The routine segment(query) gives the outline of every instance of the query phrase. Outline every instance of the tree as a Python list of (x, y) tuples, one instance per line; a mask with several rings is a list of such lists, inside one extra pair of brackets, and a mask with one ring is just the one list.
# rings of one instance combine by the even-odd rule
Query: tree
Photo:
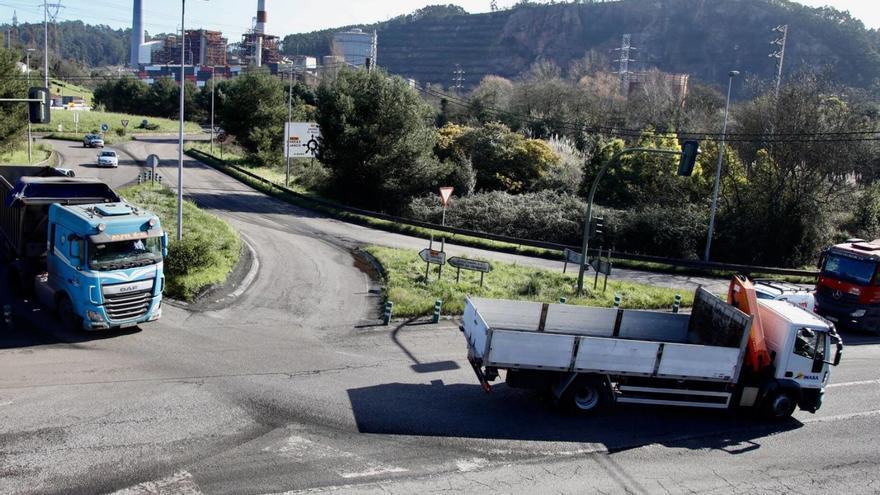
[[(23, 103), (0, 103), (2, 109), (3, 117), (0, 121), (0, 153), (7, 152), (19, 146), (24, 132), (27, 126), (27, 105)], [(15, 51), (0, 49), (0, 98), (27, 98), (27, 85), (18, 66), (19, 56)]]
[(318, 157), (331, 171), (331, 192), (351, 203), (367, 207), (393, 211), (402, 208), (411, 197), (426, 193), (438, 185), (438, 178), (443, 175), (438, 161), (432, 152), (437, 137), (431, 125), (434, 117), (431, 107), (422, 101), (418, 93), (401, 78), (388, 76), (385, 72), (343, 69), (335, 80), (322, 83), (317, 92), (316, 119), (323, 133)]
[(221, 125), (226, 131), (235, 136), (238, 143), (248, 152), (265, 164), (279, 164), (281, 160), (281, 153), (284, 137), (284, 124), (287, 118), (287, 101), (282, 81), (265, 71), (254, 70), (246, 73), (232, 80), (225, 89), (225, 96), (219, 113)]

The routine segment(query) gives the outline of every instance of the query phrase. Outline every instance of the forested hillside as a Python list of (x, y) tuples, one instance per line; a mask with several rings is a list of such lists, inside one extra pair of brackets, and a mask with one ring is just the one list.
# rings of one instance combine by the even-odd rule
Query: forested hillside
[[(774, 26), (790, 24), (785, 71), (790, 74), (806, 69), (829, 70), (831, 78), (850, 87), (877, 88), (880, 77), (880, 35), (847, 14), (828, 8), (811, 8), (785, 0), (625, 0), (614, 2), (582, 2), (548, 5), (527, 3), (506, 11), (469, 15), (454, 7), (433, 7), (366, 28), (379, 30), (379, 64), (390, 71), (425, 82), (451, 85), (456, 63), (465, 71), (466, 86), (474, 86), (486, 75), (493, 74), (511, 78), (520, 75), (537, 60), (551, 60), (564, 69), (581, 60), (611, 68), (623, 34), (632, 34), (637, 69), (655, 67), (664, 71), (688, 73), (706, 82), (723, 83), (729, 70), (735, 68), (760, 78), (773, 78), (775, 62), (768, 57)], [(285, 37), (286, 52), (320, 55), (330, 54), (330, 38), (334, 29)]]
[[(50, 25), (49, 34), (49, 44), (53, 54), (59, 53), (62, 59), (80, 64), (89, 67), (98, 67), (110, 65), (119, 65), (127, 63), (129, 55), (130, 37), (130, 30), (114, 29), (105, 25), (89, 25), (78, 21), (65, 21)], [(43, 24), (30, 24), (26, 23), (19, 26), (18, 45), (25, 47), (43, 47)], [(10, 28), (7, 24), (0, 27), (5, 32)], [(33, 58), (39, 58), (40, 54), (36, 53)]]

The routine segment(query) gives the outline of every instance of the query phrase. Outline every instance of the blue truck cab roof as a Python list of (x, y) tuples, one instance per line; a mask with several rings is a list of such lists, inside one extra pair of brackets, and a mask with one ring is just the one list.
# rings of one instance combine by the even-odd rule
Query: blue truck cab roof
[(78, 205), (67, 205), (53, 204), (50, 208), (50, 221), (59, 222), (74, 231), (83, 233), (96, 243), (103, 243), (161, 236), (162, 230), (159, 218), (151, 212), (125, 202)]

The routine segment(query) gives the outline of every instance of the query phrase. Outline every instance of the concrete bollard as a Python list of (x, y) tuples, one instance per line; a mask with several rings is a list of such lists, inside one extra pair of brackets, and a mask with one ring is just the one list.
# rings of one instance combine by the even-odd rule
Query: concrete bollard
[(386, 302), (383, 314), (383, 321), (385, 326), (390, 325), (391, 320), (393, 316), (393, 309), (394, 303), (390, 301)]
[(439, 299), (435, 301), (433, 316), (433, 323), (437, 324), (438, 322), (439, 324), (442, 309), (442, 305), (443, 301)]
[(567, 302), (567, 298), (563, 297), (560, 297), (558, 303), (561, 304), (566, 304)]
[(672, 312), (675, 313), (679, 313), (681, 305), (682, 297), (681, 295), (677, 294), (674, 297), (674, 302), (672, 308)]
[(618, 308), (621, 306), (622, 300), (622, 296), (619, 294), (615, 294), (614, 299), (614, 308)]

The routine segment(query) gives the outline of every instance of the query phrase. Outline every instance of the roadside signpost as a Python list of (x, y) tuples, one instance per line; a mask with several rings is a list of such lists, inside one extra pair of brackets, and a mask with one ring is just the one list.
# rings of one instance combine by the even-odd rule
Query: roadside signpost
[(564, 264), (563, 273), (566, 273), (567, 269), (567, 266), (569, 263), (579, 265), (583, 264), (583, 258), (581, 254), (574, 251), (570, 249), (564, 249)]
[(80, 115), (78, 110), (73, 113), (73, 120), (75, 127), (75, 133), (78, 133), (78, 127)]
[(287, 122), (285, 125), (285, 138), (284, 157), (287, 163), (285, 185), (289, 185), (290, 179), (290, 165), (291, 159), (298, 158), (316, 158), (319, 147), (319, 143), (321, 136), (320, 127), (317, 123), (311, 122)]
[(449, 265), (457, 269), (456, 280), (457, 284), (459, 282), (461, 270), (480, 272), (480, 286), (482, 287), (484, 283), (484, 278), (485, 274), (491, 272), (493, 268), (489, 262), (469, 259), (458, 257), (453, 257), (448, 260)]
[(128, 126), (130, 121), (126, 119), (122, 119), (121, 122), (122, 125), (124, 129), (127, 129)]
[(445, 226), (446, 210), (452, 195), (454, 191), (454, 187), (441, 187), (439, 191), (442, 205), (442, 218), (441, 225)]
[(146, 166), (151, 170), (154, 181), (157, 176), (157, 168), (160, 161), (159, 157), (155, 153), (148, 156), (146, 162)]
[(104, 123), (102, 123), (100, 127), (100, 128), (103, 134), (104, 133), (108, 132), (110, 128), (108, 124)]
[(590, 261), (590, 266), (595, 270), (594, 285), (594, 291), (597, 287), (598, 283), (598, 278), (600, 273), (604, 275), (603, 294), (607, 289), (608, 278), (611, 274), (613, 265), (612, 258), (612, 251), (608, 249), (605, 260), (602, 257), (602, 250), (600, 249), (598, 256)]
[(433, 239), (432, 237), (430, 247), (422, 250), (419, 255), (426, 264), (425, 278), (427, 283), (429, 275), (430, 267), (433, 264), (438, 265), (438, 281), (442, 274), (442, 268), (446, 263), (446, 254), (442, 246), (440, 251), (433, 250)]

